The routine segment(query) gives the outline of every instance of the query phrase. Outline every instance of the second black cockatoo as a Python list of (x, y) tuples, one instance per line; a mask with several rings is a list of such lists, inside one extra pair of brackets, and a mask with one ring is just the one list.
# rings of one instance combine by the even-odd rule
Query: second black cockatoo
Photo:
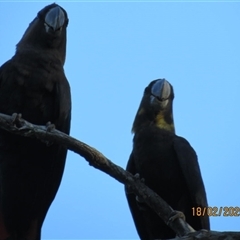
[[(188, 223), (196, 230), (205, 229), (209, 230), (209, 218), (205, 213), (205, 216), (194, 216), (194, 212), (198, 206), (202, 209), (207, 206), (207, 201), (205, 189), (201, 175), (196, 153), (187, 140), (175, 134), (175, 130), (173, 118), (173, 104), (174, 94), (172, 85), (166, 79), (158, 79), (153, 81), (146, 87), (138, 110), (133, 125), (132, 132), (134, 133), (133, 148), (130, 158), (127, 165), (127, 170), (133, 174), (139, 174), (144, 180), (146, 185), (154, 191), (161, 197), (175, 210), (183, 212)], [(153, 210), (132, 193), (130, 189), (126, 187), (125, 189), (128, 202), (137, 231), (141, 239), (145, 240), (174, 238), (176, 234), (160, 218)]]

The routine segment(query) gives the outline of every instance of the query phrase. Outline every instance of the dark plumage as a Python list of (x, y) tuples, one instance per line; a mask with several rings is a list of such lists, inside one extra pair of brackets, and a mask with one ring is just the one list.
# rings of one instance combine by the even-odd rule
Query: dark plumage
[[(65, 76), (63, 68), (66, 52), (66, 30), (68, 23), (68, 17), (66, 11), (56, 4), (51, 4), (40, 11), (37, 16), (30, 24), (17, 46), (15, 56), (0, 67), (0, 112), (6, 114), (21, 113), (23, 118), (35, 124), (44, 125), (49, 121), (54, 124), (57, 129), (68, 134), (70, 130), (71, 108), (71, 100), (69, 84)], [(36, 240), (40, 239), (41, 228), (47, 212), (56, 194), (61, 181), (65, 163), (67, 149), (56, 144), (48, 146), (44, 143), (38, 140), (18, 136), (0, 129), (0, 239), (29, 240)]]
[[(173, 119), (172, 106), (174, 95), (172, 85), (164, 79), (158, 79), (150, 83), (146, 88), (133, 124), (133, 132), (135, 135), (133, 141), (133, 149), (127, 165), (127, 170), (133, 174), (139, 173), (141, 178), (145, 178), (145, 184), (153, 190), (159, 195), (175, 210), (181, 211), (186, 215), (186, 220), (195, 230), (210, 229), (208, 216), (201, 217), (193, 216), (192, 207), (207, 207), (207, 202), (206, 195), (195, 151), (190, 145), (187, 140), (175, 134)], [(127, 188), (125, 188), (127, 199), (137, 231), (141, 239), (147, 240), (154, 239), (159, 239), (174, 238), (176, 234), (159, 218), (157, 214), (144, 203), (140, 202), (132, 192)]]

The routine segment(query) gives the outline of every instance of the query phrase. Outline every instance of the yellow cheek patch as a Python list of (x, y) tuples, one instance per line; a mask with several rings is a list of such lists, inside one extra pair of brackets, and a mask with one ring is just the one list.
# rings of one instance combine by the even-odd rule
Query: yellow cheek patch
[(156, 126), (162, 129), (169, 130), (167, 131), (175, 132), (175, 130), (173, 122), (172, 123), (168, 123), (165, 121), (164, 114), (161, 112), (156, 116), (155, 121)]
[(145, 109), (143, 108), (142, 108), (138, 111), (137, 115), (141, 115), (145, 113)]
[[(145, 110), (142, 106), (141, 110), (140, 108), (138, 112), (137, 111), (137, 116), (143, 115), (145, 112)], [(134, 135), (135, 131), (134, 124), (131, 131)]]

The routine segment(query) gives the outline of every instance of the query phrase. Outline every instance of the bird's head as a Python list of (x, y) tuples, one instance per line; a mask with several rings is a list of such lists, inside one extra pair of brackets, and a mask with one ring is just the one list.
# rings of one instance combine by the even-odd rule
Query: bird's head
[(66, 29), (68, 24), (69, 18), (68, 20), (67, 12), (61, 7), (54, 3), (47, 6), (38, 12), (37, 16), (29, 25), (22, 38), (17, 45), (17, 51), (26, 48), (33, 47), (38, 50), (55, 50), (59, 51), (64, 64), (66, 52)]
[(147, 126), (154, 125), (162, 129), (169, 130), (167, 131), (175, 132), (173, 117), (172, 107), (174, 96), (173, 88), (171, 84), (167, 80), (163, 79), (158, 79), (153, 81), (146, 87), (144, 92), (143, 97), (133, 123), (132, 132), (135, 133), (142, 128)]

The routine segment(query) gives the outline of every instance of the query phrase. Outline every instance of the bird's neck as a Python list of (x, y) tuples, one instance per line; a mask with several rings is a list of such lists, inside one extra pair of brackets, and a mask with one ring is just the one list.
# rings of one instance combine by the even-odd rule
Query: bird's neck
[(173, 133), (175, 133), (175, 129), (173, 117), (172, 113), (167, 113), (161, 112), (156, 115), (150, 117), (142, 110), (136, 117), (133, 124), (132, 133), (135, 133), (140, 130), (147, 127), (151, 126), (155, 126), (161, 129), (163, 129)]
[(16, 52), (16, 54), (24, 55), (26, 56), (30, 56), (30, 58), (34, 57), (34, 59), (39, 59), (39, 60), (43, 59), (45, 62), (47, 58), (50, 62), (59, 62), (59, 64), (63, 67), (65, 60), (65, 56), (62, 56), (57, 49), (45, 49), (26, 44), (20, 44), (22, 45), (17, 45)]
[(175, 133), (175, 128), (172, 114), (168, 115), (166, 115), (161, 112), (161, 113), (158, 114), (155, 119), (155, 124), (158, 128), (163, 129), (169, 131), (173, 133)]

